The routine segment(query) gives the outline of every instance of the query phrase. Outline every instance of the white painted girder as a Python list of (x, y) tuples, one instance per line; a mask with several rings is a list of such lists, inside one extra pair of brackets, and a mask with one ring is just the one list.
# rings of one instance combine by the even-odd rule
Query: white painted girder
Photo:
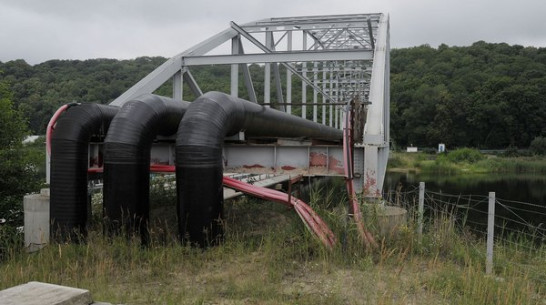
[(326, 51), (316, 50), (318, 51), (305, 51), (281, 52), (269, 53), (247, 54), (223, 55), (193, 56), (186, 56), (182, 58), (182, 65), (189, 66), (214, 65), (223, 64), (238, 64), (245, 63), (249, 64), (256, 63), (274, 63), (328, 61), (338, 61), (359, 59), (365, 61), (371, 61), (373, 58), (373, 52), (360, 50), (324, 50)]
[(362, 28), (367, 27), (367, 20), (370, 19), (376, 24), (382, 14), (351, 14), (347, 15), (335, 15), (313, 16), (291, 17), (273, 18), (265, 19), (258, 21), (247, 23), (242, 25), (250, 31), (258, 31), (268, 26), (272, 30), (283, 30), (289, 28), (297, 28), (303, 30), (307, 30), (330, 29), (334, 27), (346, 26), (347, 27)]

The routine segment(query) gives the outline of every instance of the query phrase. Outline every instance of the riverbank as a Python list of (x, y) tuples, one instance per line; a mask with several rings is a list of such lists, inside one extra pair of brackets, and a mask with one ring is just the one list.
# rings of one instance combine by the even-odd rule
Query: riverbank
[(390, 154), (388, 166), (388, 171), (403, 172), (441, 173), (450, 174), (473, 173), (475, 174), (486, 173), (546, 173), (546, 157), (542, 156), (528, 156), (508, 157), (500, 155), (486, 154), (482, 154), (477, 150), (464, 148), (464, 149), (455, 150), (445, 154), (437, 154), (394, 152)]

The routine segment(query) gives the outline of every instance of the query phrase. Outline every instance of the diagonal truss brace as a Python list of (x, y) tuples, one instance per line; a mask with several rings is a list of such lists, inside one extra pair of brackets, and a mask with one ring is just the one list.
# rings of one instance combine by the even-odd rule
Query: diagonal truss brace
[(190, 69), (185, 68), (183, 70), (182, 68), (183, 78), (184, 80), (188, 85), (193, 94), (197, 97), (203, 95), (203, 93), (198, 84), (189, 70)]
[[(243, 77), (247, 91), (249, 96), (249, 100), (255, 103), (257, 103), (257, 98), (256, 94), (249, 69), (248, 64), (239, 64), (240, 69), (243, 71)], [(244, 51), (242, 43), (239, 37), (238, 36), (236, 41), (238, 46), (238, 54), (244, 54)]]
[[(234, 22), (233, 21), (230, 23), (232, 28), (259, 48), (266, 53), (273, 53), (273, 51), (264, 45), (243, 29)], [(313, 81), (302, 75), (290, 64), (282, 62), (284, 63), (280, 63), (301, 79), (307, 84), (323, 95), (329, 100), (333, 101), (330, 95), (325, 92), (319, 87), (314, 84)]]

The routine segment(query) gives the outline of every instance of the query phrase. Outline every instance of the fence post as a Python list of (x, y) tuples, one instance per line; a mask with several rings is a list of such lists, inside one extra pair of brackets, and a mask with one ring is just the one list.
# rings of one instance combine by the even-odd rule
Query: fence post
[(496, 202), (495, 197), (495, 192), (489, 192), (489, 196), (488, 219), (487, 240), (486, 263), (486, 274), (491, 274), (493, 270), (493, 261), (494, 239), (494, 229), (495, 207)]
[(421, 242), (423, 229), (424, 213), (424, 199), (425, 185), (424, 181), (419, 183), (419, 188), (418, 217), (418, 226), (417, 231), (419, 244)]

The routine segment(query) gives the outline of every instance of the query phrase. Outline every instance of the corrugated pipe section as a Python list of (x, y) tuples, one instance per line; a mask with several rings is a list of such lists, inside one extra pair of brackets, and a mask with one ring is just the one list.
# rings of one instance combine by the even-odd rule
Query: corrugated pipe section
[(179, 126), (176, 138), (176, 173), (178, 200), (179, 229), (182, 240), (197, 244), (203, 247), (216, 244), (221, 240), (223, 233), (221, 221), (223, 217), (223, 198), (222, 177), (223, 173), (222, 148), (224, 137), (244, 130), (248, 136), (277, 137), (300, 137), (327, 140), (340, 140), (344, 137), (342, 131), (294, 116), (219, 92), (210, 92), (203, 95), (190, 104)]
[(168, 136), (175, 133), (189, 103), (155, 95), (147, 94), (126, 103), (122, 106), (118, 114), (114, 117), (104, 142), (104, 200), (105, 214), (113, 230), (119, 230), (122, 223), (129, 230), (139, 230), (144, 244), (148, 242), (147, 226), (149, 215), (149, 182), (150, 154), (152, 143), (157, 135)]
[(60, 116), (55, 125), (55, 130), (51, 136), (51, 165), (50, 201), (51, 239), (56, 239), (77, 241), (86, 235), (86, 226), (88, 215), (88, 191), (87, 187), (88, 153), (88, 146), (90, 138), (94, 135), (105, 135), (112, 118), (117, 112), (119, 108), (100, 104), (77, 104), (68, 108), (64, 114)]

